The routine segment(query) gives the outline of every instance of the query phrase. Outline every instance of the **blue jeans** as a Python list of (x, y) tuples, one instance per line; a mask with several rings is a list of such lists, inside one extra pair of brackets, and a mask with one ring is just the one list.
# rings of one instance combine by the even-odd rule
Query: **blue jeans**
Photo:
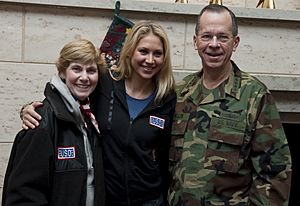
[(164, 206), (164, 202), (163, 197), (161, 194), (160, 197), (157, 199), (151, 200), (143, 204), (142, 206)]

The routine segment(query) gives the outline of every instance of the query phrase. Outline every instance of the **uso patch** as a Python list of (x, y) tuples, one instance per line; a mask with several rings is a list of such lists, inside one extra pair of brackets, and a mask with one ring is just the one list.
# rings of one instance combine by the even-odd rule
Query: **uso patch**
[(161, 129), (164, 129), (165, 123), (165, 119), (160, 118), (155, 116), (150, 115), (149, 120), (149, 124), (157, 127)]
[(76, 157), (75, 152), (75, 147), (73, 146), (71, 147), (59, 147), (57, 148), (58, 152), (58, 156), (57, 156), (59, 160), (75, 159), (74, 158)]

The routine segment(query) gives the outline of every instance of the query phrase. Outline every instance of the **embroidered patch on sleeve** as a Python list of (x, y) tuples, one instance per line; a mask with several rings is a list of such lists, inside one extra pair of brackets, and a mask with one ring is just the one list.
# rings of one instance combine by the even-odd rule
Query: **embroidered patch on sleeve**
[(70, 147), (58, 147), (57, 149), (58, 153), (57, 151), (58, 155), (57, 158), (60, 160), (74, 159), (76, 157), (75, 148), (74, 146)]
[(151, 116), (150, 114), (149, 120), (149, 124), (157, 127), (161, 129), (164, 129), (165, 121), (165, 119), (154, 116)]

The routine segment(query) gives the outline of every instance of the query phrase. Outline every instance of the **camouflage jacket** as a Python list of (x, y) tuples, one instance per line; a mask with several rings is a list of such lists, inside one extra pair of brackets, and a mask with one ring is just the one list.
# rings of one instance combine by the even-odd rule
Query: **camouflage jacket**
[(170, 167), (173, 177), (169, 192), (169, 202), (171, 206), (199, 206), (222, 205), (227, 206), (231, 205), (246, 206), (288, 206), (291, 178), (291, 156), (287, 141), (274, 100), (266, 86), (257, 79), (242, 71), (232, 62), (234, 68), (229, 78), (216, 88), (212, 90), (205, 89), (201, 83), (202, 71), (185, 77), (182, 83), (177, 86), (177, 104), (173, 123), (172, 140), (170, 152)]

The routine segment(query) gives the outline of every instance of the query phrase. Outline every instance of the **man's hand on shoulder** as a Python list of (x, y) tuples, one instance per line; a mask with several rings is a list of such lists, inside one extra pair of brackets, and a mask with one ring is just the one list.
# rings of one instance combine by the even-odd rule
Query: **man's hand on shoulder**
[(39, 125), (39, 121), (43, 118), (34, 110), (37, 108), (43, 105), (43, 103), (38, 101), (35, 101), (30, 104), (23, 106), (21, 110), (20, 115), (22, 122), (22, 128), (26, 130), (30, 128), (33, 129)]

